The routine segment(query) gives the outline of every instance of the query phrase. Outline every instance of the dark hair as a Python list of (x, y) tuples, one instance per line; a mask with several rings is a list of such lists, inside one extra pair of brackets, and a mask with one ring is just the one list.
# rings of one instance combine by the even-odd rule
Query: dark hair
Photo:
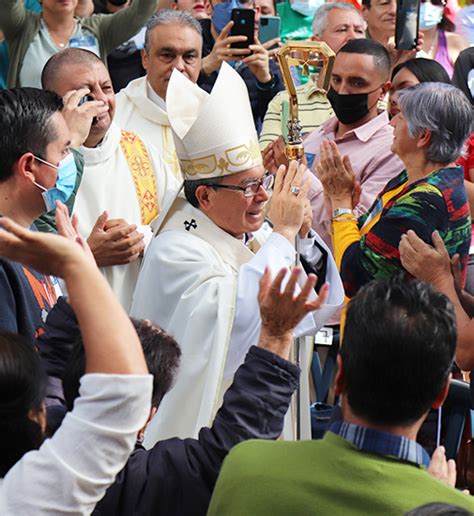
[(151, 50), (151, 34), (156, 27), (164, 25), (177, 25), (181, 28), (189, 28), (194, 30), (202, 39), (202, 27), (198, 21), (188, 12), (184, 12), (173, 9), (160, 9), (157, 13), (150, 18), (146, 25), (145, 40), (145, 49), (148, 55)]
[(391, 65), (390, 57), (388, 52), (382, 44), (375, 40), (362, 38), (364, 39), (355, 39), (348, 42), (340, 49), (338, 53), (348, 53), (368, 55), (372, 56), (376, 67), (380, 69), (384, 75), (388, 78), (390, 73)]
[(362, 6), (367, 8), (368, 9), (372, 8), (371, 7), (371, 0), (362, 0)]
[(187, 200), (194, 208), (199, 208), (199, 202), (196, 196), (196, 191), (199, 186), (211, 186), (216, 185), (220, 183), (223, 177), (219, 177), (210, 179), (190, 180), (184, 180), (184, 193)]
[(15, 88), (0, 91), (0, 182), (7, 180), (13, 175), (13, 165), (23, 154), (30, 152), (39, 157), (45, 157), (46, 147), (58, 137), (51, 121), (52, 115), (63, 108), (62, 99), (54, 93), (34, 88)]
[[(131, 319), (139, 337), (149, 371), (153, 378), (152, 406), (158, 407), (165, 394), (171, 389), (180, 363), (181, 351), (175, 339), (160, 328), (146, 320)], [(79, 395), (80, 378), (85, 374), (85, 355), (82, 341), (78, 340), (73, 349), (62, 379), (65, 399), (68, 410), (72, 410), (74, 401)]]
[(44, 438), (41, 426), (29, 417), (29, 411), (40, 412), (45, 397), (47, 378), (38, 355), (26, 341), (23, 337), (0, 329), (0, 477), (4, 477), (9, 470), (28, 452), (39, 448)]
[(413, 58), (398, 64), (392, 69), (391, 79), (393, 80), (396, 74), (403, 69), (406, 68), (415, 76), (420, 83), (427, 82), (439, 82), (448, 84), (452, 84), (448, 74), (443, 66), (433, 59), (423, 58)]
[(60, 71), (63, 66), (68, 65), (91, 65), (98, 62), (104, 64), (102, 60), (93, 52), (85, 49), (77, 48), (67, 48), (56, 53), (49, 58), (43, 68), (41, 76), (41, 83), (43, 88), (46, 90), (56, 91), (54, 86)]
[(460, 53), (454, 65), (454, 69), (452, 83), (464, 92), (469, 101), (474, 105), (474, 99), (467, 82), (469, 74), (474, 67), (474, 47), (468, 47)]
[(456, 27), (454, 23), (446, 16), (445, 11), (441, 20), (438, 26), (439, 29), (448, 32), (454, 32)]
[(399, 276), (388, 280), (376, 280), (363, 287), (349, 303), (341, 353), (345, 377), (345, 390), (350, 408), (357, 415), (375, 424), (407, 425), (416, 421), (428, 410), (445, 385), (453, 363), (456, 343), (456, 322), (453, 308), (448, 298), (434, 290), (430, 285), (416, 280), (408, 281)]
[(451, 504), (439, 502), (432, 502), (434, 503), (429, 503), (411, 510), (405, 513), (405, 516), (469, 516), (473, 513), (461, 507)]

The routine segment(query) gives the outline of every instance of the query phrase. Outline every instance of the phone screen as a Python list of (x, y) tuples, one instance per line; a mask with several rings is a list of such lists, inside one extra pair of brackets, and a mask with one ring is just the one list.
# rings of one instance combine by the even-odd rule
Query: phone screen
[(420, 5), (420, 0), (397, 0), (397, 11), (395, 37), (396, 48), (403, 50), (410, 50), (415, 48), (418, 34), (418, 24)]

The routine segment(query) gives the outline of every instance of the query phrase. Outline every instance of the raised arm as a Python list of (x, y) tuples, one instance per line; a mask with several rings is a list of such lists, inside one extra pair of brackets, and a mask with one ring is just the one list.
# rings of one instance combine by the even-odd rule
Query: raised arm
[[(158, 6), (157, 0), (134, 0), (129, 7), (120, 10), (113, 14), (98, 15), (91, 17), (89, 23), (93, 24), (97, 23), (97, 26), (101, 39), (104, 43), (106, 54), (109, 54), (112, 50), (138, 33), (156, 11)], [(164, 0), (160, 0), (160, 5), (163, 1)]]
[[(225, 394), (223, 403), (217, 414), (212, 427), (201, 429), (198, 439), (171, 439), (157, 443), (149, 453), (146, 471), (151, 473), (143, 480), (147, 485), (137, 491), (137, 499), (141, 493), (153, 492), (153, 497), (142, 496), (135, 506), (138, 512), (153, 512), (153, 507), (141, 505), (156, 499), (161, 511), (177, 514), (190, 512), (189, 500), (193, 500), (192, 513), (198, 515), (206, 513), (213, 488), (223, 461), (232, 447), (247, 439), (277, 439), (282, 431), (284, 417), (288, 409), (292, 395), (298, 385), (299, 369), (287, 360), (293, 343), (292, 330), (304, 316), (324, 303), (328, 287), (323, 287), (319, 299), (309, 302), (308, 297), (316, 282), (316, 276), (310, 275), (300, 292), (296, 294), (296, 282), (302, 271), (298, 269), (294, 270), (286, 286), (282, 288), (283, 279), (287, 273), (287, 269), (280, 270), (273, 282), (268, 268), (260, 281), (259, 302), (262, 321), (262, 329), (258, 347), (252, 347), (237, 371), (232, 384)], [(177, 496), (169, 506), (161, 505), (175, 489), (176, 493), (186, 490), (186, 499)], [(117, 490), (124, 487), (116, 483), (105, 499), (106, 505), (108, 496), (118, 496)], [(179, 470), (179, 475), (169, 475), (170, 470)], [(143, 467), (135, 471), (145, 471)], [(128, 473), (124, 470), (124, 479)]]
[(89, 513), (123, 467), (133, 447), (138, 430), (143, 426), (149, 414), (151, 397), (151, 382), (138, 338), (131, 323), (99, 271), (85, 243), (77, 234), (74, 241), (61, 236), (30, 231), (3, 217), (0, 221), (0, 255), (24, 264), (45, 274), (60, 276), (65, 279), (72, 305), (79, 321), (86, 354), (86, 372), (99, 374), (87, 374), (81, 379), (80, 396), (76, 401), (72, 413), (67, 415), (54, 437), (44, 442), (40, 449), (27, 454), (11, 468), (5, 477), (0, 492), (0, 513), (5, 514), (61, 514), (67, 512), (82, 514)]
[(7, 42), (18, 36), (23, 29), (28, 15), (24, 7), (22, 0), (0, 0), (0, 27), (3, 32)]

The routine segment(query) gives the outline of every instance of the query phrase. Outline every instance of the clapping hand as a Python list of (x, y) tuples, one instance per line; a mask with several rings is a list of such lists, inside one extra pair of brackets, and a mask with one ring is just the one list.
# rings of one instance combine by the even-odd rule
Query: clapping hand
[(91, 248), (97, 263), (101, 267), (126, 264), (131, 263), (139, 258), (144, 253), (144, 238), (143, 234), (137, 231), (137, 226), (128, 224), (124, 219), (109, 219), (107, 212), (103, 212), (98, 218), (88, 238), (88, 243)]
[(80, 245), (83, 250), (86, 257), (93, 263), (95, 263), (95, 258), (87, 242), (80, 233), (78, 227), (78, 217), (75, 213), (71, 218), (69, 215), (68, 209), (64, 204), (57, 200), (56, 207), (56, 213), (55, 217), (58, 234), (65, 237), (74, 242)]
[(340, 207), (350, 207), (354, 208), (360, 197), (360, 187), (357, 183), (353, 169), (350, 161), (349, 156), (342, 157), (334, 141), (323, 141), (320, 147), (320, 156), (316, 166), (317, 172), (317, 176), (323, 185), (324, 193), (332, 203), (333, 208)]

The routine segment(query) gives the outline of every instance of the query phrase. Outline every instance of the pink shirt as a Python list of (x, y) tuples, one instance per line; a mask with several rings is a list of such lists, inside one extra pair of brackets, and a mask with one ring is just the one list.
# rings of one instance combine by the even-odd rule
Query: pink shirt
[(405, 167), (400, 159), (390, 151), (393, 138), (393, 129), (389, 124), (388, 113), (384, 110), (378, 116), (361, 126), (346, 133), (340, 138), (334, 137), (338, 122), (334, 116), (309, 134), (303, 143), (305, 154), (314, 156), (314, 160), (311, 166), (311, 187), (308, 195), (313, 209), (313, 228), (332, 250), (332, 244), (330, 234), (330, 216), (325, 207), (322, 183), (315, 176), (316, 165), (319, 154), (320, 143), (325, 140), (334, 140), (337, 144), (339, 150), (342, 155), (349, 155), (356, 178), (361, 183), (362, 189), (361, 199), (354, 212), (357, 217), (363, 214), (369, 209), (377, 195), (383, 188), (388, 181), (403, 171)]

